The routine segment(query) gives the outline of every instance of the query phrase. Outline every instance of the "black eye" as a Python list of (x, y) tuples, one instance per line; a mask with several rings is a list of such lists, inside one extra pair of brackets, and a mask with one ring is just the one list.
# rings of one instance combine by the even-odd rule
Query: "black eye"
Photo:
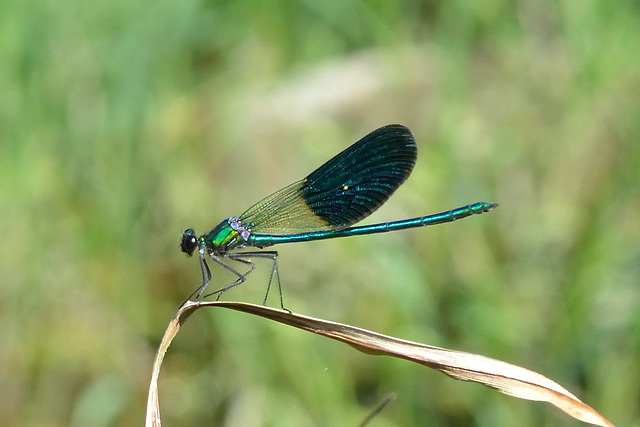
[(188, 256), (192, 256), (193, 252), (198, 246), (198, 240), (196, 236), (195, 231), (191, 229), (188, 229), (183, 232), (182, 239), (180, 246), (182, 252), (187, 254)]

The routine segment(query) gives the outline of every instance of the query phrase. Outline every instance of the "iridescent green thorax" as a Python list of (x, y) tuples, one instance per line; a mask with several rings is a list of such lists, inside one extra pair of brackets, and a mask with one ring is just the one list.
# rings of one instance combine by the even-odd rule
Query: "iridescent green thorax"
[(207, 234), (201, 237), (208, 248), (216, 252), (225, 252), (233, 249), (242, 247), (247, 245), (250, 237), (250, 232), (249, 228), (244, 226), (237, 217), (230, 217), (219, 224)]

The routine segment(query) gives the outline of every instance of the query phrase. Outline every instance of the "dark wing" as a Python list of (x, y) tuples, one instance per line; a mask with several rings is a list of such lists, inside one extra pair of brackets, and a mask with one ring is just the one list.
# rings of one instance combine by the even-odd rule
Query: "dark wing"
[(409, 129), (401, 125), (388, 125), (373, 131), (328, 161), (304, 179), (280, 190), (249, 208), (240, 218), (244, 224), (249, 226), (253, 233), (264, 234), (284, 235), (348, 227), (368, 216), (384, 203), (407, 178), (413, 169), (417, 156), (417, 149), (413, 135)]

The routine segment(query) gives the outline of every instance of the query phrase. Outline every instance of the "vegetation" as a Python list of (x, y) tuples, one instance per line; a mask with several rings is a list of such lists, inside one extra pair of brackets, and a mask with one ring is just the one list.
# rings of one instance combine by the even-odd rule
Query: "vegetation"
[[(619, 426), (640, 426), (640, 54), (640, 6), (634, 1), (531, 2), (459, 1), (399, 2), (148, 1), (45, 2), (9, 0), (0, 4), (0, 203), (0, 320), (4, 329), (0, 359), (0, 418), (5, 426), (126, 426), (142, 424), (153, 355), (168, 320), (201, 280), (197, 260), (185, 258), (178, 248), (181, 231), (191, 226), (201, 233), (310, 171), (366, 133), (384, 124), (400, 122), (414, 130), (420, 153), (413, 175), (371, 220), (377, 222), (427, 214), (482, 200), (501, 203), (494, 212), (451, 224), (390, 234), (283, 246), (279, 248), (285, 304), (291, 310), (429, 344), (486, 355), (533, 369), (554, 379)], [(355, 426), (391, 391), (398, 396), (370, 425), (383, 426), (536, 426), (581, 425), (549, 405), (521, 401), (391, 358), (366, 356), (341, 344), (243, 314), (222, 310), (201, 310), (189, 320), (170, 349), (160, 379), (160, 397), (165, 425), (290, 426)], [(223, 298), (260, 303), (270, 269), (265, 267)], [(219, 284), (230, 278), (215, 270)]]

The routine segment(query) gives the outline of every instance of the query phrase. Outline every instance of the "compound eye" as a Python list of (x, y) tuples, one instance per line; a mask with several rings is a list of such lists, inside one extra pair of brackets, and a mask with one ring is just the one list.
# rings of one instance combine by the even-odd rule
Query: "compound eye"
[(193, 253), (198, 246), (198, 240), (196, 236), (195, 231), (191, 229), (188, 229), (183, 232), (182, 239), (180, 246), (182, 252), (187, 254), (188, 256), (192, 256)]

